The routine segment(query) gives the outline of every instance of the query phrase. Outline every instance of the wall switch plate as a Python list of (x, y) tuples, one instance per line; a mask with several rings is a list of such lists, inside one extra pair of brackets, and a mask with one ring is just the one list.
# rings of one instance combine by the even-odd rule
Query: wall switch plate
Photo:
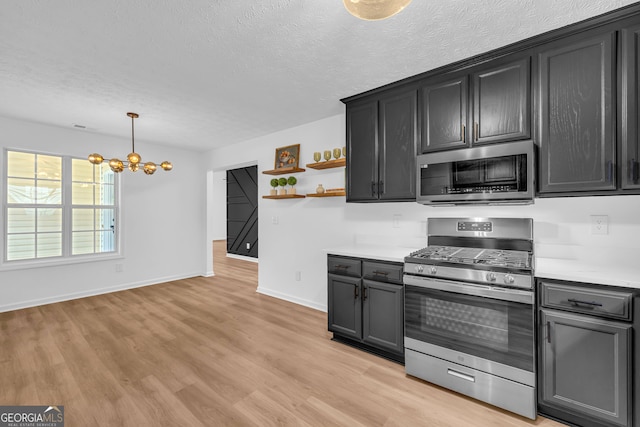
[(296, 281), (300, 281), (301, 279), (301, 273), (300, 271), (296, 271), (295, 274), (295, 279)]
[(115, 266), (115, 271), (118, 272), (123, 272), (123, 264), (121, 263), (116, 263)]
[(402, 217), (402, 215), (400, 214), (394, 214), (393, 217), (393, 228), (400, 228), (400, 221)]
[(608, 215), (591, 215), (591, 235), (604, 235), (608, 234)]

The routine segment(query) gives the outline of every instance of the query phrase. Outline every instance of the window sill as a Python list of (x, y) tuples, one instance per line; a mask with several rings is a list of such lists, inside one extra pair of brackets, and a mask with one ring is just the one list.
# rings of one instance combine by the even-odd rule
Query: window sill
[(94, 255), (88, 256), (77, 256), (70, 258), (66, 258), (51, 260), (46, 260), (35, 261), (31, 260), (19, 261), (14, 261), (4, 262), (0, 264), (0, 272), (7, 271), (30, 269), (39, 268), (54, 267), (84, 263), (93, 262), (99, 262), (124, 259), (124, 255), (117, 253), (113, 254), (103, 255), (98, 256)]

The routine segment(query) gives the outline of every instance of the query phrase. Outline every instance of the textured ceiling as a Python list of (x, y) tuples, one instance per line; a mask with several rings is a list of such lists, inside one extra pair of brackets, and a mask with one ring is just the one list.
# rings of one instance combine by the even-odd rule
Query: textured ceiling
[(136, 139), (202, 151), (224, 145), (228, 145), (344, 112), (340, 99), (635, 2), (617, 0), (414, 0), (403, 12), (385, 21), (363, 22), (346, 13), (341, 0), (107, 0), (4, 0), (0, 6), (0, 115), (71, 128), (76, 124), (88, 127), (86, 131), (130, 138), (128, 111), (137, 112)]

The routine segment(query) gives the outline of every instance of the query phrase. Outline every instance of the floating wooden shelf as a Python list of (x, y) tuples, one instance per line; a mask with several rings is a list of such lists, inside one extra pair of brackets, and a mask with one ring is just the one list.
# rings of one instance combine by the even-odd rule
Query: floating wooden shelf
[(267, 199), (288, 199), (303, 198), (307, 197), (305, 195), (297, 194), (288, 194), (284, 195), (268, 195), (262, 196), (262, 198)]
[(290, 168), (283, 168), (271, 170), (262, 171), (263, 174), (274, 175), (278, 175), (303, 172), (306, 170), (302, 168), (296, 168), (292, 167)]
[(346, 158), (343, 157), (343, 158), (332, 160), (314, 163), (312, 163), (305, 165), (309, 168), (316, 169), (327, 169), (331, 168), (344, 167), (346, 164)]
[(331, 191), (333, 192), (317, 193), (310, 193), (305, 196), (309, 197), (328, 197), (345, 196), (347, 192), (343, 191)]

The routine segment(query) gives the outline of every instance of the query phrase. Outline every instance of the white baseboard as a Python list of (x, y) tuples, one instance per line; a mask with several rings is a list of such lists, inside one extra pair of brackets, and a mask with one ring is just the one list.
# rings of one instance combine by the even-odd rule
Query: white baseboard
[(72, 293), (37, 299), (30, 300), (4, 305), (0, 305), (0, 313), (49, 304), (77, 299), (131, 289), (164, 283), (172, 281), (201, 276), (201, 273), (189, 274), (156, 278), (150, 280), (108, 287), (93, 289), (81, 292)]
[[(238, 259), (248, 261), (257, 263), (259, 262), (258, 258), (251, 257), (240, 255), (235, 254), (231, 254), (227, 253), (226, 256), (230, 258)], [(214, 262), (214, 270), (215, 268), (215, 260)]]
[(319, 304), (315, 302), (303, 299), (286, 294), (280, 293), (280, 292), (264, 288), (259, 286), (256, 291), (258, 293), (270, 296), (290, 302), (305, 306), (323, 312), (327, 312), (327, 308), (326, 305)]

